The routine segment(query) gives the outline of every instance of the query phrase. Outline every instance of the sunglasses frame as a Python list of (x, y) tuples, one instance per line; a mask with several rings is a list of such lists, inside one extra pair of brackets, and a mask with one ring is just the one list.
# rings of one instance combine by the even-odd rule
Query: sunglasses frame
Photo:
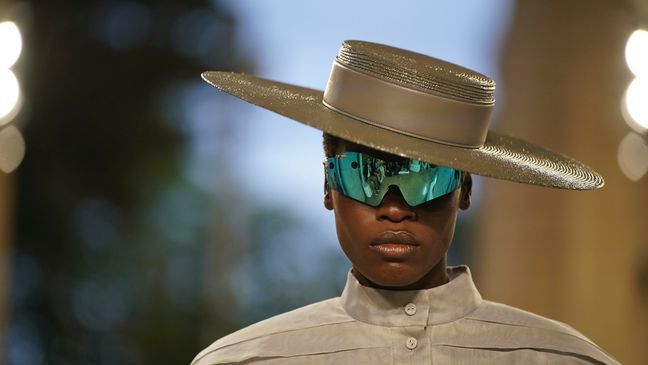
[[(345, 196), (364, 204), (375, 207), (380, 205), (391, 186), (396, 186), (408, 205), (413, 207), (426, 203), (455, 191), (462, 185), (464, 173), (462, 171), (447, 167), (431, 164), (423, 161), (395, 156), (393, 161), (384, 159), (362, 152), (349, 151), (327, 158), (324, 162), (324, 171), (328, 184), (332, 189)], [(343, 161), (347, 162), (350, 167), (344, 166)], [(352, 161), (349, 164), (347, 159), (351, 157)]]

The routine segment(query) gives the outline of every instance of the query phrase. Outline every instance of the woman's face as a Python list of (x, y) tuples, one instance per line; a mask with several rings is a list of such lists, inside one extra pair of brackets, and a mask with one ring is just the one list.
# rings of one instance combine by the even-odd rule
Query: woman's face
[[(446, 267), (446, 254), (453, 237), (458, 209), (467, 209), (470, 204), (471, 177), (466, 173), (461, 188), (453, 192), (423, 204), (413, 207), (407, 205), (399, 189), (394, 186), (390, 188), (380, 205), (375, 207), (361, 203), (345, 196), (327, 187), (324, 200), (327, 208), (334, 211), (338, 239), (343, 250), (353, 265), (353, 273), (363, 285), (393, 289), (418, 289), (434, 287), (447, 282)], [(356, 151), (370, 154), (389, 160), (390, 155), (361, 146), (342, 141), (335, 152)]]

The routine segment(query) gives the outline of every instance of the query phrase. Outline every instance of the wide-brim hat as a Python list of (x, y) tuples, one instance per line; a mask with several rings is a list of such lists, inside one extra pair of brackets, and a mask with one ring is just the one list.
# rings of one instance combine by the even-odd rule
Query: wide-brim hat
[(333, 136), (388, 153), (449, 167), (480, 175), (523, 183), (557, 188), (581, 190), (601, 188), (604, 184), (603, 178), (589, 167), (571, 158), (519, 139), (487, 130), (495, 100), (495, 82), (482, 74), (432, 57), (388, 46), (360, 41), (344, 41), (334, 61), (325, 92), (239, 73), (211, 71), (203, 72), (202, 77), (216, 88), (246, 101), (318, 129)]

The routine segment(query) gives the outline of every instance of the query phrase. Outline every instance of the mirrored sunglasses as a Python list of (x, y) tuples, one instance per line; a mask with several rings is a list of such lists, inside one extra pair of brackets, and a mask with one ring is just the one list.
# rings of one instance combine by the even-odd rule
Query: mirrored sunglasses
[(338, 192), (357, 201), (376, 207), (380, 205), (384, 197), (391, 186), (397, 186), (408, 205), (415, 206), (425, 203), (454, 191), (462, 184), (462, 172), (451, 168), (439, 166), (418, 160), (396, 157), (386, 160), (364, 153), (348, 151), (343, 154), (327, 158), (325, 166), (330, 186)]

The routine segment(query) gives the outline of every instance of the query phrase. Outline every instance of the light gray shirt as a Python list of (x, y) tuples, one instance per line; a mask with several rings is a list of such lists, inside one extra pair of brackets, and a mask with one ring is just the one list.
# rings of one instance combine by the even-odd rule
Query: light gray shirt
[(313, 304), (261, 321), (218, 340), (197, 355), (192, 365), (227, 364), (341, 364), (549, 364), (619, 364), (587, 338), (567, 325), (515, 308), (482, 299), (473, 282), (468, 268), (464, 266), (449, 268), (450, 281), (446, 284), (432, 289), (408, 291), (381, 290), (362, 286), (350, 272), (342, 296)]

